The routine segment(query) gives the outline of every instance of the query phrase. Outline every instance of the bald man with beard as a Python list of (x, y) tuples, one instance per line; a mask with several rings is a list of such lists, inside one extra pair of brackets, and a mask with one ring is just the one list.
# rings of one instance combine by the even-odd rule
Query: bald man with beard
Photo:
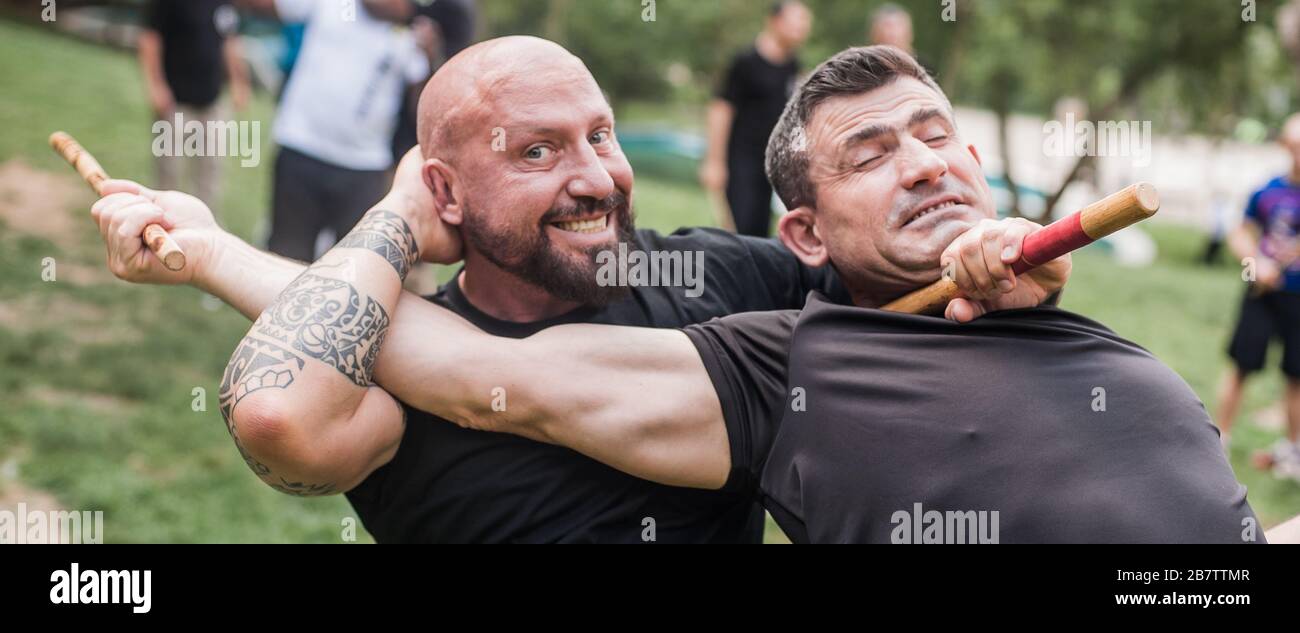
[[(471, 430), (452, 423), (482, 405), (504, 417), (527, 411), (515, 399), (529, 392), (508, 357), (483, 358), (463, 377), (447, 374), (446, 319), (494, 340), (524, 339), (550, 326), (584, 324), (677, 328), (733, 313), (799, 308), (810, 291), (848, 300), (830, 268), (807, 266), (777, 241), (740, 237), (712, 229), (687, 229), (668, 235), (634, 228), (632, 171), (616, 141), (612, 111), (582, 62), (552, 42), (513, 36), (472, 46), (445, 64), (427, 85), (420, 106), (421, 152), (401, 161), (394, 189), (337, 246), (310, 267), (269, 256), (218, 230), (202, 202), (178, 192), (155, 192), (118, 180), (92, 210), (109, 250), (109, 266), (118, 277), (140, 283), (188, 283), (215, 294), (256, 322), (240, 343), (222, 381), (221, 402), (228, 429), (247, 465), (268, 485), (295, 496), (344, 493), (378, 541), (504, 542), (758, 542), (763, 520), (751, 494), (694, 489), (634, 477), (570, 449), (524, 437)], [(600, 255), (620, 248), (647, 253), (702, 253), (703, 293), (697, 297), (674, 285), (609, 286), (598, 282)], [(989, 276), (986, 262), (958, 262), (958, 281), (980, 299), (954, 300), (947, 312), (954, 321), (968, 321), (990, 310), (1038, 305), (1063, 285), (1070, 265), (1063, 259), (1022, 280), (1013, 292), (981, 292), (967, 281)], [(148, 222), (161, 222), (190, 255), (191, 266), (177, 274), (166, 271), (136, 237)], [(435, 295), (424, 298), (401, 292), (401, 282), (415, 261), (460, 262), (464, 267)], [(1037, 227), (1020, 221), (969, 228), (953, 244), (1017, 244)], [(598, 393), (605, 388), (603, 376), (590, 376), (569, 387)], [(411, 405), (441, 398), (437, 416)], [(527, 375), (542, 376), (551, 370), (545, 363), (528, 366)], [(449, 392), (464, 398), (462, 405), (443, 398)], [(583, 401), (566, 403), (578, 415)]]

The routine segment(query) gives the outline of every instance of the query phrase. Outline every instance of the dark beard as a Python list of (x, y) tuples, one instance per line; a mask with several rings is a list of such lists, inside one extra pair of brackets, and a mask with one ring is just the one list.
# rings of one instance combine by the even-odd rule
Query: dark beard
[[(629, 290), (626, 286), (601, 286), (596, 282), (597, 253), (616, 248), (619, 242), (633, 243), (635, 235), (634, 220), (626, 197), (622, 192), (617, 191), (600, 201), (586, 199), (574, 206), (553, 208), (544, 215), (535, 233), (520, 237), (494, 231), (480, 215), (466, 205), (464, 209), (463, 235), (469, 247), (503, 270), (559, 299), (584, 305), (601, 306), (626, 296)], [(611, 243), (594, 245), (586, 249), (580, 262), (575, 262), (554, 247), (545, 229), (548, 224), (568, 218), (589, 215), (594, 211), (610, 211), (611, 219), (617, 226), (615, 238)]]

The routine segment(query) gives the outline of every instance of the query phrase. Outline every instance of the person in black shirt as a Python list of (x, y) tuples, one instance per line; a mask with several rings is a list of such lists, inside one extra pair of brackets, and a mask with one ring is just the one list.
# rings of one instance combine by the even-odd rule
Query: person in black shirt
[[(483, 340), (521, 343), (586, 322), (676, 328), (727, 313), (798, 307), (813, 289), (847, 301), (831, 270), (805, 267), (776, 242), (699, 229), (667, 236), (633, 229), (630, 208), (632, 174), (613, 134), (610, 109), (585, 67), (562, 48), (536, 38), (504, 38), (475, 46), (439, 69), (421, 103), (425, 159), (414, 151), (399, 164), (395, 188), (338, 247), (309, 268), (259, 253), (216, 229), (200, 203), (179, 193), (112, 194), (95, 206), (101, 226), (126, 226), (106, 235), (120, 275), (130, 280), (192, 283), (225, 299), (249, 317), (263, 314), (231, 359), (222, 390), (222, 408), (240, 453), (265, 483), (294, 495), (346, 492), (365, 525), (380, 541), (665, 542), (757, 542), (762, 522), (751, 495), (656, 484), (623, 474), (574, 451), (531, 439), (454, 427), (463, 413), (484, 405), (494, 413), (532, 417), (528, 381), (502, 380), (511, 368), (527, 368), (527, 375), (563, 378), (565, 357), (495, 356)], [(128, 236), (161, 207), (197, 269), (177, 274), (155, 266)], [(446, 263), (459, 259), (463, 246), (465, 269), (431, 301), (400, 292), (401, 280), (415, 258)], [(629, 282), (601, 283), (602, 253), (629, 251), (625, 268), (636, 271), (635, 254), (652, 257), (663, 275), (618, 275)], [(589, 396), (620, 382), (617, 371), (582, 382)], [(476, 143), (499, 125), (505, 132), (505, 148)], [(670, 404), (671, 397), (645, 401), (627, 415)], [(443, 339), (448, 319), (473, 334)], [(589, 412), (578, 398), (552, 403)], [(1016, 305), (1034, 305), (1043, 297), (1023, 294)], [(128, 183), (114, 183), (108, 191), (140, 191)], [(1053, 290), (1065, 282), (1059, 274), (1046, 283)], [(636, 352), (614, 344), (608, 354)], [(506, 338), (489, 337), (466, 321)]]
[[(763, 160), (768, 138), (793, 90), (799, 68), (796, 53), (807, 37), (811, 27), (811, 11), (800, 2), (787, 0), (773, 4), (764, 30), (758, 36), (753, 47), (739, 53), (732, 61), (709, 109), (707, 125), (708, 149), (700, 170), (701, 183), (714, 194), (720, 227), (734, 228), (739, 234), (763, 237), (770, 236), (772, 189), (764, 172)], [(716, 195), (725, 190), (726, 210)]]
[[(138, 43), (138, 53), (152, 110), (158, 122), (172, 127), (192, 120), (205, 124), (226, 119), (225, 110), (219, 100), (223, 85), (229, 78), (234, 106), (239, 112), (246, 109), (250, 93), (249, 82), (239, 48), (237, 13), (229, 0), (150, 0)], [(211, 154), (186, 158), (179, 147), (171, 155), (156, 156), (158, 186), (165, 189), (189, 188), (215, 207), (220, 191), (222, 157)], [(192, 173), (192, 182), (182, 183), (182, 172), (187, 167)]]
[[(791, 211), (780, 222), (781, 238), (806, 266), (835, 266), (851, 298), (832, 300), (814, 291), (803, 309), (734, 315), (677, 330), (561, 324), (516, 341), (488, 336), (434, 306), (412, 301), (409, 318), (425, 327), (390, 334), (407, 346), (427, 345), (430, 357), (401, 370), (423, 376), (424, 388), (404, 397), (411, 406), (438, 412), (470, 428), (508, 432), (569, 447), (631, 474), (665, 484), (747, 495), (760, 501), (795, 542), (969, 543), (974, 542), (1265, 542), (1261, 528), (1224, 456), (1204, 407), (1184, 381), (1149, 353), (1089, 319), (1039, 304), (1070, 270), (1068, 255), (1016, 278), (1010, 269), (1033, 226), (1024, 221), (999, 221), (975, 150), (958, 136), (949, 102), (924, 69), (899, 48), (851, 48), (826, 61), (799, 90), (774, 133), (767, 161), (772, 181)], [(999, 312), (972, 323), (883, 312), (872, 308), (936, 279), (946, 267), (971, 301), (947, 314)], [(492, 385), (507, 385), (509, 408), (493, 408), (477, 396)], [(396, 286), (390, 276), (367, 281), (368, 292)]]

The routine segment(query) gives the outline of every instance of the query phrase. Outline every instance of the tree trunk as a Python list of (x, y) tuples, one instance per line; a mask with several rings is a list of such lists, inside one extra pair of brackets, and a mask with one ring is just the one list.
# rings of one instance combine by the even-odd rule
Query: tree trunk
[[(1125, 78), (1120, 90), (1113, 99), (1101, 108), (1097, 109), (1095, 117), (1090, 117), (1093, 122), (1109, 120), (1112, 115), (1135, 99), (1140, 88), (1160, 67), (1155, 63), (1150, 61), (1145, 65), (1141, 66)], [(1094, 156), (1086, 154), (1079, 157), (1064, 180), (1055, 191), (1046, 198), (1042, 214), (1033, 221), (1043, 225), (1050, 222), (1055, 207), (1065, 191), (1077, 178), (1084, 165), (1094, 160)]]
[(1008, 96), (1012, 90), (1013, 80), (1008, 72), (1001, 72), (995, 77), (996, 88), (993, 106), (997, 120), (999, 142), (999, 153), (1003, 166), (1003, 176), (1006, 182), (1010, 195), (1009, 217), (1022, 217), (1018, 186), (1014, 173), (1010, 137), (1010, 106)]

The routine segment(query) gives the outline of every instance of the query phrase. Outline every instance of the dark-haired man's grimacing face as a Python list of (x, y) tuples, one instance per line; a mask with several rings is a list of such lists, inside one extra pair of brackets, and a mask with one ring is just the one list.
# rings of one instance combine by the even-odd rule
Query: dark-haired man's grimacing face
[(825, 252), (852, 290), (864, 289), (906, 291), (938, 278), (941, 253), (954, 239), (982, 219), (995, 217), (995, 208), (975, 148), (965, 144), (957, 134), (948, 102), (936, 91), (912, 77), (903, 77), (864, 94), (831, 98), (815, 108), (806, 131), (809, 156), (809, 177), (815, 191), (816, 209), (809, 212)]
[(595, 254), (632, 238), (633, 222), (631, 207), (633, 172), (614, 136), (614, 115), (591, 74), (572, 56), (556, 63), (537, 63), (492, 82), (489, 90), (481, 90), (473, 112), (461, 120), (466, 127), (453, 160), (461, 184), (460, 227), (468, 248), (467, 257), (480, 257), (557, 297), (583, 303), (604, 303), (624, 290), (597, 286)]

